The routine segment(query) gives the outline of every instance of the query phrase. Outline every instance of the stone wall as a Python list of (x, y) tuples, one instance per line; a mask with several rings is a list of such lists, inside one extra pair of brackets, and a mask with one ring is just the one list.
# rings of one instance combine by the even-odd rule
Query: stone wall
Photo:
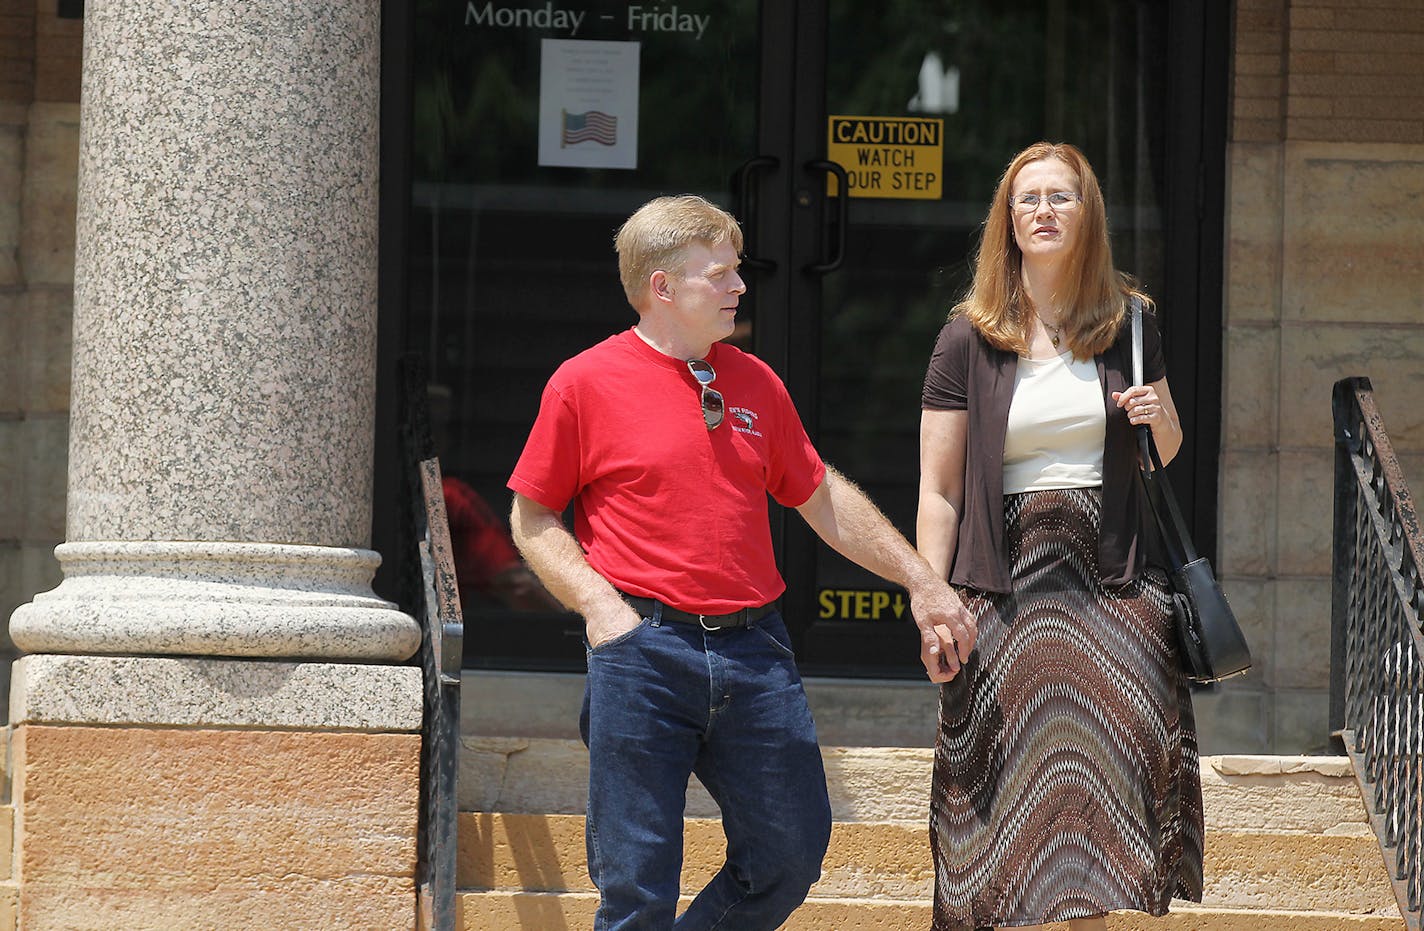
[[(65, 538), (65, 494), (68, 430), (70, 342), (73, 284), (82, 22), (57, 18), (54, 0), (0, 0), (0, 345), (6, 348), (0, 355), (0, 617), (8, 618), (16, 607), (60, 582), (60, 571), (51, 551)], [(0, 658), (13, 652), (7, 633), (0, 629)], [(0, 709), (6, 690), (0, 686)]]
[(1424, 478), (1424, 267), (1424, 75), (1417, 66), (1424, 49), (1424, 9), (1414, 0), (1238, 0), (1228, 170), (1220, 571), (1255, 648), (1259, 666), (1249, 676), (1199, 700), (1205, 752), (1297, 752), (1322, 750), (1328, 741), (1333, 453), (1330, 392), (1335, 379), (1367, 375), (1408, 478)]

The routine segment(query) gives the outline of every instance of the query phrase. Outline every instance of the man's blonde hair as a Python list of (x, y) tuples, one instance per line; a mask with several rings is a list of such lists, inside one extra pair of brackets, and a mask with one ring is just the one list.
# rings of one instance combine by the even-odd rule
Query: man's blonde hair
[(620, 278), (628, 300), (636, 308), (646, 291), (651, 274), (660, 269), (670, 276), (680, 276), (687, 249), (697, 243), (713, 247), (729, 241), (739, 255), (743, 249), (743, 236), (736, 218), (698, 195), (661, 196), (643, 205), (626, 220), (615, 236), (615, 248), (618, 254)]

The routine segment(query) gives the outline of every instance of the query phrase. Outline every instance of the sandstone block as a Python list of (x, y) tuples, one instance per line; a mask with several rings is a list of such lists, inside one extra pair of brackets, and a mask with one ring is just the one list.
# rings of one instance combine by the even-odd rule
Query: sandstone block
[[(1226, 250), (1226, 316), (1230, 323), (1263, 322), (1280, 318), (1280, 265), (1282, 261), (1280, 173), (1283, 155), (1279, 145), (1250, 142), (1238, 132), (1230, 150), (1230, 189), (1226, 209), (1226, 236), (1230, 246)], [(1262, 122), (1271, 141), (1279, 134), (1279, 113), (1264, 121), (1249, 120), (1237, 113), (1237, 124)]]
[(1269, 698), (1258, 681), (1248, 684), (1237, 681), (1209, 692), (1197, 692), (1193, 697), (1200, 752), (1205, 755), (1225, 753), (1267, 753), (1271, 748)]
[(16, 728), (15, 743), (20, 923), (28, 927), (146, 931), (179, 927), (397, 929), (415, 927), (414, 878), (419, 739), (416, 735), (73, 727), (26, 725)]
[(21, 421), (21, 431), (23, 474), (24, 540), (52, 540), (64, 538), (66, 519), (66, 469), (69, 441), (69, 419), (65, 413), (36, 415)]
[(18, 259), (20, 238), (22, 168), (24, 161), (24, 127), (0, 119), (0, 288), (18, 286), (22, 280)]
[[(7, 291), (0, 281), (0, 339), (6, 347), (12, 347), (0, 360), (0, 417), (8, 420), (17, 417), (23, 409), (23, 371), (25, 364), (25, 347), (21, 339), (27, 314), (28, 295), (19, 291)], [(0, 207), (0, 224), (3, 224), (3, 207)], [(0, 242), (0, 255), (3, 256), (4, 246)], [(0, 264), (5, 261), (0, 257)]]
[(1315, 579), (1281, 579), (1277, 581), (1276, 630), (1277, 671), (1274, 684), (1278, 688), (1327, 688), (1329, 684), (1331, 607), (1332, 590), (1329, 576)]
[[(1386, 915), (1397, 908), (1372, 834), (1333, 835), (1214, 830), (1207, 836), (1204, 904), (1236, 908), (1269, 908), (1284, 902), (1304, 910)], [(481, 813), (461, 816), (460, 888), (514, 890), (529, 892), (594, 891), (585, 866), (584, 818), (570, 815), (512, 815)], [(923, 822), (835, 823), (820, 879), (809, 893), (814, 898), (928, 900), (933, 893), (934, 873), (927, 829)], [(727, 843), (718, 820), (692, 819), (686, 823), (681, 888), (688, 895), (705, 885), (721, 867)]]
[(1277, 572), (1284, 576), (1325, 576), (1330, 574), (1332, 565), (1334, 460), (1334, 447), (1321, 446), (1315, 449), (1282, 449), (1279, 458), (1277, 549)]
[(1424, 452), (1424, 406), (1414, 402), (1424, 394), (1424, 368), (1417, 363), (1424, 355), (1424, 327), (1405, 325), (1354, 326), (1342, 323), (1289, 326), (1282, 329), (1281, 432), (1283, 445), (1330, 445), (1334, 434), (1330, 400), (1333, 383), (1343, 377), (1366, 375), (1372, 380), (1375, 401), (1396, 452)]
[(1271, 683), (1275, 664), (1274, 648), (1275, 640), (1275, 610), (1274, 587), (1272, 583), (1247, 577), (1233, 577), (1220, 580), (1223, 590), (1242, 629), (1252, 653), (1253, 663), (1251, 671), (1243, 678), (1226, 684), (1230, 688), (1249, 687)]
[[(72, 291), (68, 286), (30, 288), (25, 308), (20, 347), (21, 398), (26, 414), (67, 414), (69, 407), (72, 317)], [(63, 473), (63, 463), (54, 463), (52, 468)]]
[(23, 534), (25, 509), (22, 490), (25, 476), (23, 455), (25, 428), (24, 422), (17, 419), (0, 419), (0, 539), (18, 543)]
[(1219, 574), (1231, 576), (1267, 574), (1274, 568), (1274, 529), (1276, 522), (1276, 455), (1267, 451), (1238, 451), (1227, 449), (1222, 455), (1220, 547)]
[[(1418, 190), (1424, 183), (1424, 145), (1333, 145), (1299, 143), (1288, 146), (1285, 166), (1283, 311), (1284, 317), (1318, 321), (1418, 323), (1419, 296), (1424, 289), (1424, 217), (1401, 206), (1400, 190)], [(1424, 142), (1424, 122), (1398, 119), (1370, 119), (1351, 109), (1348, 118), (1291, 117), (1292, 138)], [(1323, 77), (1334, 89), (1339, 78)]]
[(75, 235), (79, 132), (79, 111), (77, 103), (36, 103), (31, 109), (25, 148), (20, 256), (26, 280), (32, 284), (72, 285), (74, 277)]
[(1302, 752), (1311, 753), (1338, 752), (1332, 742), (1329, 713), (1330, 694), (1327, 687), (1312, 689), (1281, 689), (1274, 694), (1274, 748), (1282, 752)]
[(1279, 378), (1279, 331), (1271, 326), (1252, 326), (1232, 325), (1227, 328), (1225, 338), (1225, 365), (1223, 442), (1226, 447), (1234, 450), (1267, 449), (1275, 445), (1280, 398), (1278, 394)]
[[(1398, 915), (1387, 916), (1283, 909), (1226, 909), (1174, 903), (1170, 914), (1160, 919), (1133, 912), (1116, 912), (1107, 916), (1108, 931), (1336, 931), (1403, 931), (1404, 925)], [(598, 900), (594, 893), (529, 893), (491, 891), (462, 893), (460, 903), (460, 931), (544, 931), (590, 927)], [(783, 926), (783, 931), (892, 931), (929, 926), (932, 915), (929, 900), (909, 901), (828, 898), (807, 900)], [(1043, 926), (1046, 931), (1069, 931), (1066, 922)], [(685, 907), (690, 900), (684, 898), (679, 907)]]

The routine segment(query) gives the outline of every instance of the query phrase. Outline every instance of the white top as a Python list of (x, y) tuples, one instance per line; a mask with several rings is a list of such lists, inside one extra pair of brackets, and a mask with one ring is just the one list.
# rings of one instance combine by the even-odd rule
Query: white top
[(1003, 494), (1049, 489), (1100, 486), (1102, 482), (1103, 452), (1106, 426), (1105, 402), (1094, 359), (1075, 360), (1071, 351), (1042, 361), (1020, 357), (1008, 419), (1003, 464)]

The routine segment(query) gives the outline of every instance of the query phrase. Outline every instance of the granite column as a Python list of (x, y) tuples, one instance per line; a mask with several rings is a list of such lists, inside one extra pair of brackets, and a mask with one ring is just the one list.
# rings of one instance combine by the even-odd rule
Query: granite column
[(13, 614), (10, 635), (29, 655), (17, 662), (11, 692), (21, 922), (52, 927), (305, 927), (295, 916), (324, 914), (313, 926), (396, 928), (411, 925), (421, 677), (406, 661), (420, 641), (416, 622), (370, 590), (378, 556), (369, 550), (375, 378), (380, 3), (304, 4), (273, 0), (139, 4), (92, 0), (85, 7), (66, 544), (56, 549), (65, 580)]

